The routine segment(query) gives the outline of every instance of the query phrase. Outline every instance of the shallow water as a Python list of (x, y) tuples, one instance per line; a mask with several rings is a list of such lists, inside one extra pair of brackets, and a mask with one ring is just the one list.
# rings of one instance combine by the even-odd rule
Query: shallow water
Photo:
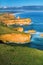
[(27, 26), (22, 26), (24, 25), (20, 26), (23, 27), (25, 32), (27, 32), (29, 30), (36, 30), (36, 33), (32, 35), (31, 42), (28, 44), (26, 44), (28, 47), (35, 48), (42, 50), (43, 50), (43, 37), (40, 37), (40, 34), (43, 33), (43, 12), (25, 12), (16, 14), (15, 13), (16, 17), (20, 16), (22, 18), (30, 18), (32, 20), (31, 24)]

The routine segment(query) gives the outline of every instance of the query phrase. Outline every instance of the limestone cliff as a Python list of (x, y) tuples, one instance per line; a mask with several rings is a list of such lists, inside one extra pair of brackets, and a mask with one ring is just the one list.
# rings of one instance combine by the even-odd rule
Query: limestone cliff
[(10, 43), (8, 42), (19, 43), (17, 44), (21, 43), (21, 44), (25, 43), (30, 42), (31, 38), (31, 35), (26, 33), (21, 33), (23, 34), (19, 33), (18, 34), (16, 33), (11, 33), (13, 34), (8, 34), (0, 35), (0, 40), (1, 40), (6, 43), (6, 42)]
[(18, 28), (13, 28), (14, 32), (15, 31), (23, 32), (25, 30), (21, 27), (16, 27)]
[(11, 24), (22, 25), (29, 25), (31, 23), (31, 19), (29, 18), (19, 18), (21, 17), (16, 18), (13, 14), (6, 13), (8, 14), (2, 14), (0, 17), (0, 21), (7, 25), (13, 25)]

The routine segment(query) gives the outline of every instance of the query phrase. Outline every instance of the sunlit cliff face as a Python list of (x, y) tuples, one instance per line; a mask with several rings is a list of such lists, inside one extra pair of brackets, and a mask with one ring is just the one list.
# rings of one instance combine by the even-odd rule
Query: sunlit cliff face
[(0, 19), (4, 24), (9, 25), (15, 24), (18, 25), (27, 25), (31, 23), (31, 19), (29, 18), (25, 18), (21, 19), (20, 17), (16, 18), (14, 15), (10, 14), (2, 14), (0, 17)]
[[(29, 33), (25, 33), (23, 32), (23, 28), (21, 27), (19, 27), (14, 30), (11, 29), (13, 32), (11, 33), (5, 34), (7, 33), (0, 35), (0, 40), (4, 41), (6, 43), (7, 42), (20, 43), (25, 43), (30, 42), (31, 35)], [(1, 14), (0, 17), (1, 24), (2, 23), (8, 26), (9, 25), (15, 24), (18, 25), (26, 25), (30, 24), (31, 20), (32, 19), (26, 18), (21, 18), (19, 17), (17, 18), (11, 14), (7, 13), (3, 14)], [(10, 29), (9, 27), (9, 32), (10, 30)], [(16, 29), (16, 33), (15, 31)], [(6, 26), (5, 27), (6, 29)], [(6, 30), (5, 29), (5, 31), (6, 31)]]
[(22, 32), (25, 30), (21, 27), (17, 27), (12, 29), (15, 31)]
[(24, 43), (30, 42), (31, 35), (29, 34), (25, 34), (17, 33), (19, 34), (15, 33), (11, 33), (13, 34), (8, 34), (0, 35), (0, 40), (4, 41), (5, 43), (8, 42), (19, 43), (23, 44), (21, 43)]
[(18, 30), (16, 31), (23, 32), (23, 28), (21, 27), (19, 27), (15, 29)]

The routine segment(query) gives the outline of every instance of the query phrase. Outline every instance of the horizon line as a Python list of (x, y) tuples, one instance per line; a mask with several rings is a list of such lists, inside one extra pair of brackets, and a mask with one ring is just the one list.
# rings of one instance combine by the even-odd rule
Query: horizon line
[(43, 6), (43, 5), (25, 5), (21, 6), (0, 6), (0, 8), (6, 7), (4, 8), (11, 7), (18, 7), (29, 6)]

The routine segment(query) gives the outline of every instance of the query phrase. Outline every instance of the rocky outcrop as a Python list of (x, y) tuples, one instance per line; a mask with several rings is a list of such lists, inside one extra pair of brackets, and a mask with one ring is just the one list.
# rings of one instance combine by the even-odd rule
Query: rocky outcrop
[[(20, 18), (20, 17), (16, 18), (14, 15), (8, 13), (7, 14), (5, 13), (5, 14), (2, 14), (0, 15), (0, 22), (1, 24), (0, 25), (3, 24), (5, 25), (3, 27), (1, 26), (2, 28), (1, 28), (2, 31), (1, 33), (3, 34), (0, 34), (0, 40), (6, 43), (9, 43), (9, 42), (12, 43), (13, 42), (13, 43), (18, 43), (18, 44), (21, 43), (22, 44), (30, 42), (31, 39), (31, 35), (29, 33), (25, 33), (23, 32), (23, 28), (22, 27), (18, 27), (18, 28), (10, 28), (8, 27), (8, 28), (6, 28), (8, 26), (13, 24), (16, 24), (16, 25), (29, 25), (31, 23), (31, 19), (30, 18)], [(3, 31), (4, 33), (2, 33)], [(6, 26), (6, 25), (8, 25)], [(4, 28), (4, 29), (3, 29)]]
[(31, 38), (31, 35), (27, 33), (17, 33), (19, 34), (15, 33), (11, 33), (13, 34), (8, 34), (0, 35), (0, 40), (1, 40), (6, 43), (12, 42), (10, 43), (14, 42), (12, 43), (19, 43), (17, 44), (21, 43), (22, 44), (30, 42)]
[(18, 28), (13, 28), (14, 32), (15, 31), (23, 32), (24, 31), (22, 27), (16, 27)]
[(31, 23), (31, 19), (29, 18), (19, 18), (21, 17), (16, 18), (13, 14), (6, 13), (8, 14), (2, 14), (0, 17), (0, 21), (9, 26), (10, 25), (16, 24), (17, 25), (29, 25)]
[(36, 30), (29, 30), (28, 33), (33, 34), (37, 33), (36, 32)]
[(43, 34), (40, 34), (40, 37), (43, 37)]

